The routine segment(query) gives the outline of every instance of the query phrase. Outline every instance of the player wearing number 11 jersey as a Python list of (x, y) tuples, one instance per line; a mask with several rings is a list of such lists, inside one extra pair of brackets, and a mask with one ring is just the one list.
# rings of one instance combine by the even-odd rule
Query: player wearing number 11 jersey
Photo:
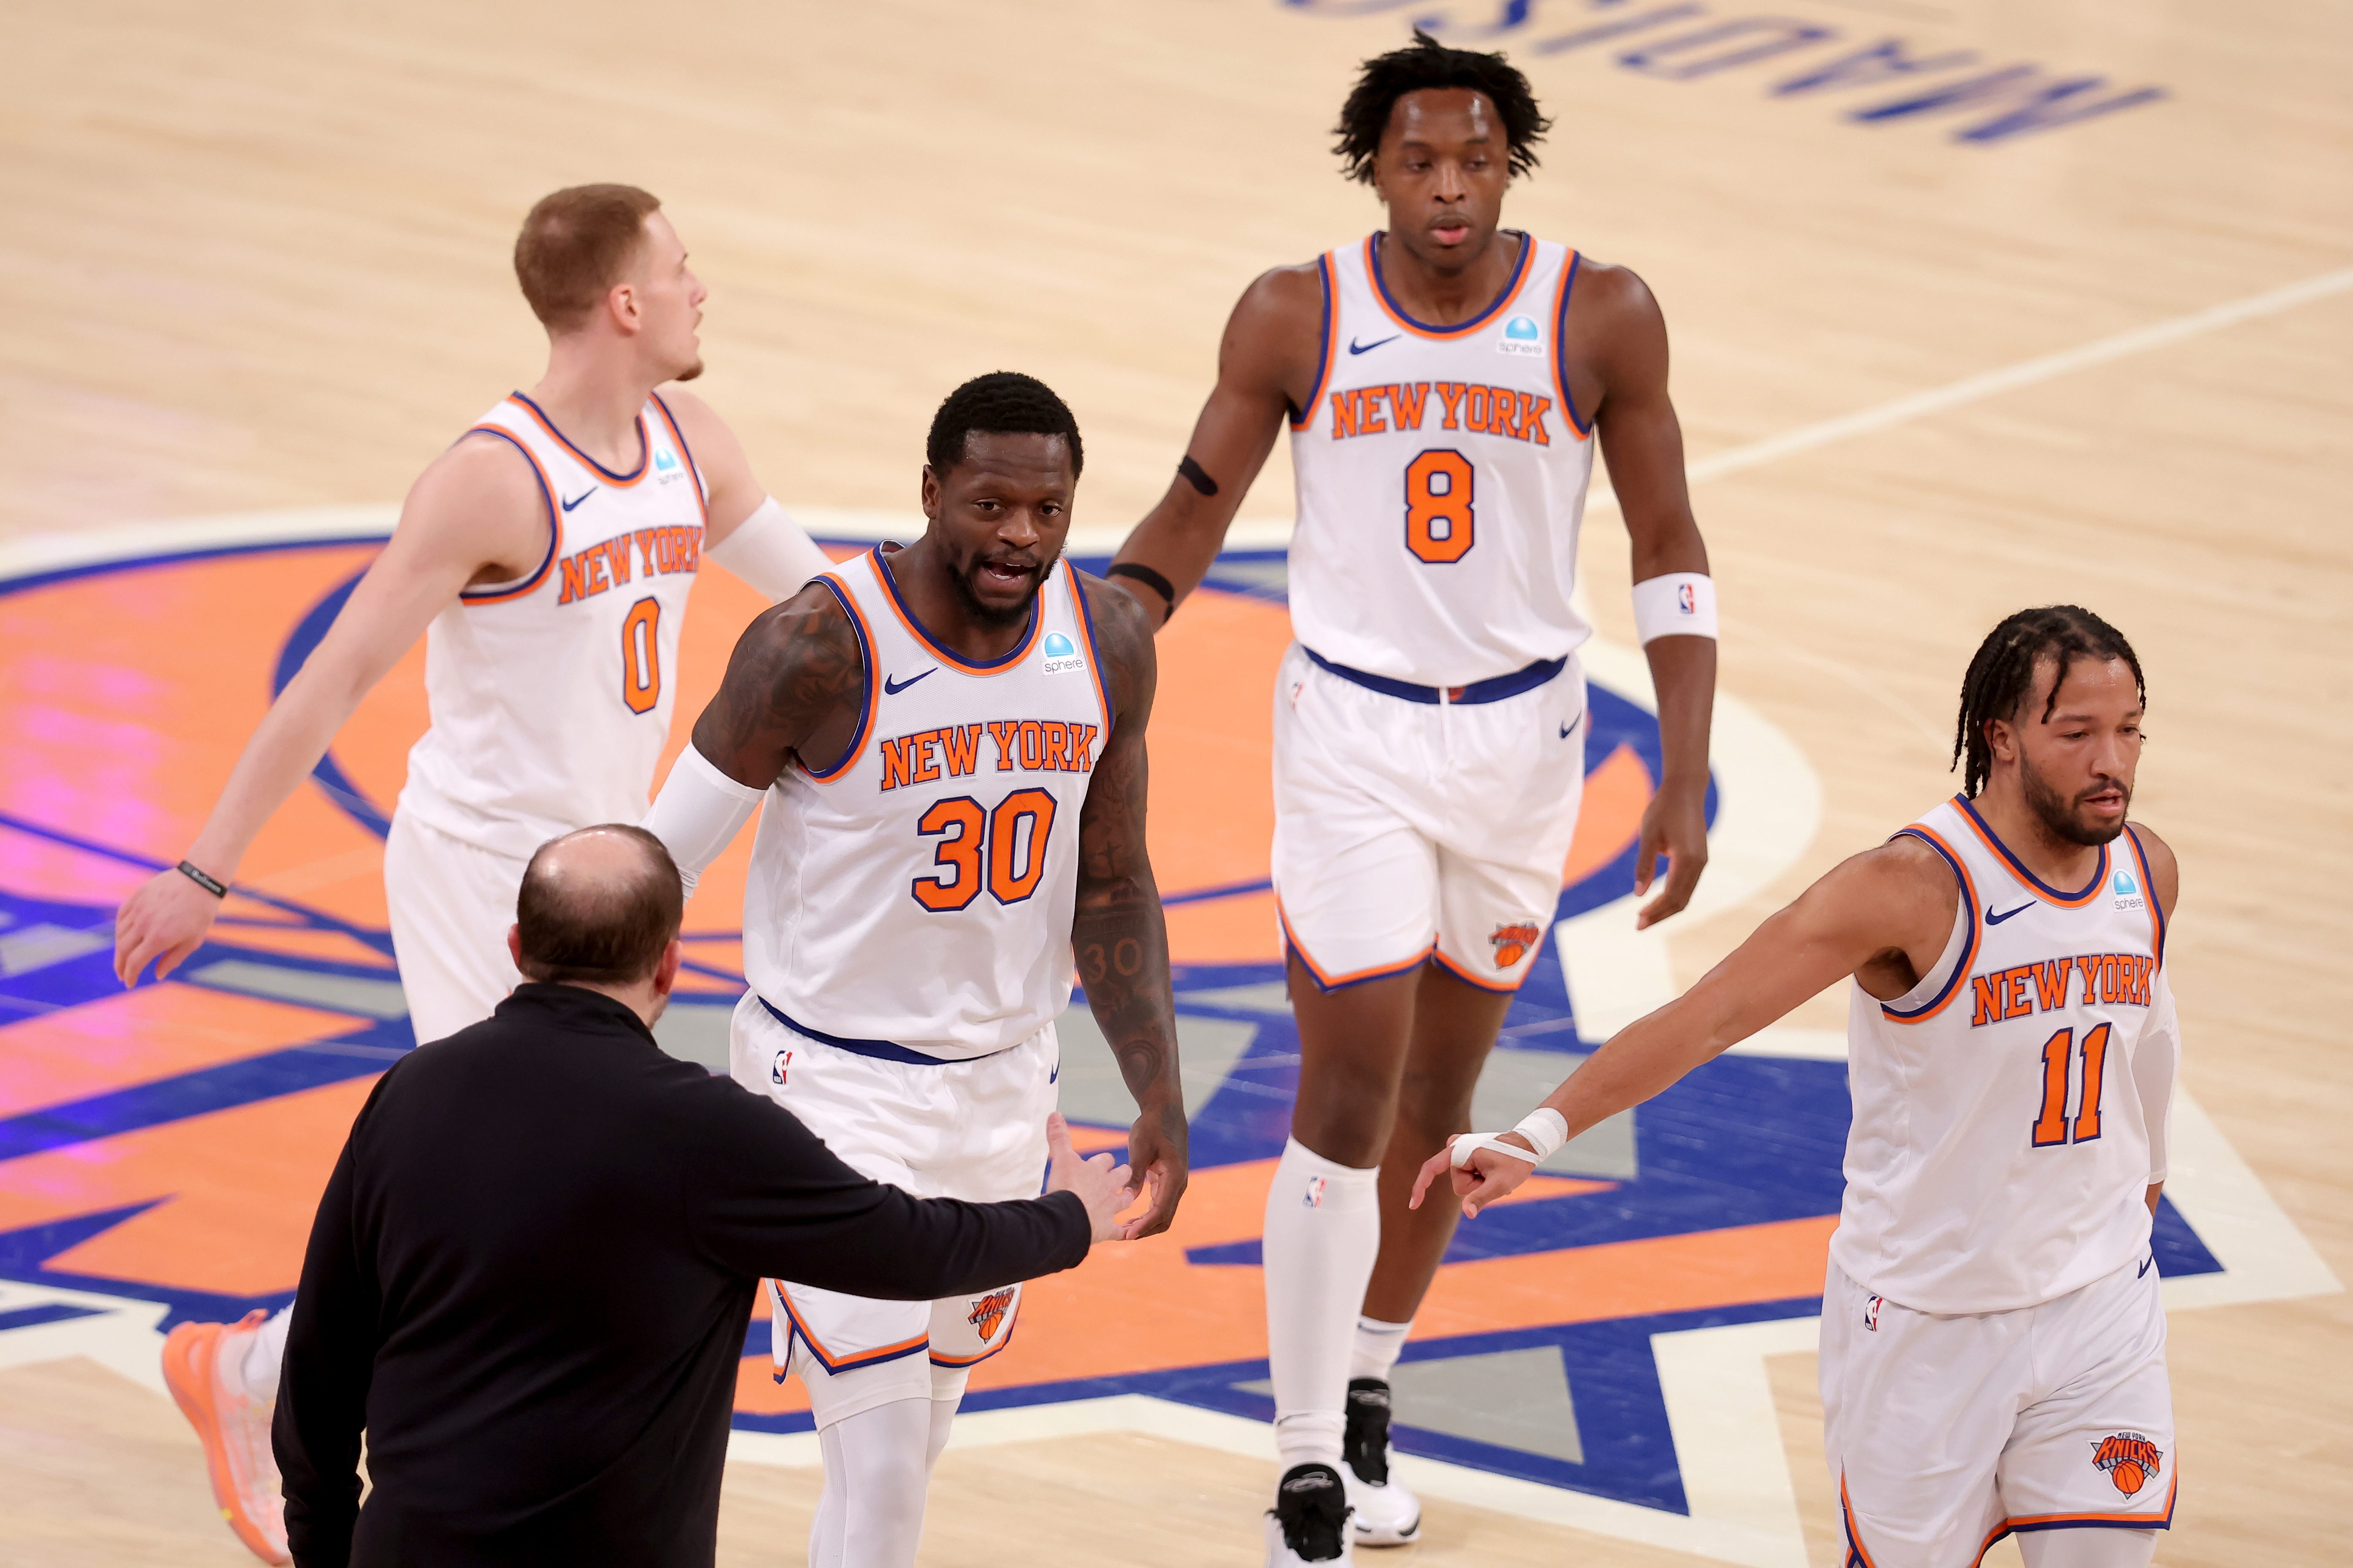
[(1634, 274), (1500, 223), (1512, 177), (1531, 172), (1546, 124), (1524, 77), (1499, 56), (1449, 48), (1419, 33), (1413, 45), (1367, 62), (1340, 116), (1338, 153), (1388, 209), (1381, 232), (1257, 279), (1231, 314), (1216, 384), (1168, 494), (1136, 528), (1110, 570), (1157, 618), (1170, 616), (1208, 573), (1240, 500), (1287, 425), (1298, 490), (1287, 583), (1294, 637), (1275, 690), (1272, 879), (1302, 1052), (1292, 1134), (1269, 1193), (1264, 1253), (1271, 1367), (1282, 1476), (1269, 1529), (1269, 1563), (1324, 1561), (1417, 1535), (1419, 1505), (1388, 1472), (1388, 1374), (1451, 1236), (1453, 1211), (1409, 1212), (1404, 1197), (1423, 1155), (1467, 1121), (1479, 1070), (1556, 915), (1584, 778), (1587, 727), (1579, 647), (1592, 633), (1575, 600), (1579, 531), (1597, 444), (1606, 456), (1632, 544), (1637, 623), (1658, 692), (1664, 768), (1641, 828), (1635, 880), (1646, 893), (1659, 856), (1669, 858), (1663, 890), (1638, 917), (1646, 925), (1683, 909), (1706, 860), (1704, 811), (1715, 615), (1704, 547), (1688, 504), (1660, 308)]
[(2164, 957), (2179, 879), (2172, 851), (2129, 815), (2146, 700), (2138, 659), (2116, 628), (2075, 605), (2012, 615), (1983, 641), (1964, 684), (1956, 759), (1966, 758), (1964, 792), (1826, 875), (1679, 999), (1618, 1033), (1510, 1135), (1469, 1135), (1428, 1163), (1416, 1191), (1444, 1176), (1472, 1211), (1515, 1189), (1546, 1149), (1643, 1100), (1848, 975), (1852, 1124), (1823, 1303), (1820, 1364), (1826, 1447), (1852, 1568), (1975, 1568), (1994, 1540), (2015, 1533), (2027, 1568), (2145, 1568), (2172, 1515), (2178, 1473), (2152, 1226), (2167, 1169), (2168, 1121), (2180, 1046)]

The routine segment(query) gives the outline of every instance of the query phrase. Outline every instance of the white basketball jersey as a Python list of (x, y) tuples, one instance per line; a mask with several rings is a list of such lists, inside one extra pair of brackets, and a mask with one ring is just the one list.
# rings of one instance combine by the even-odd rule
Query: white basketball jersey
[(797, 1029), (853, 1044), (888, 1043), (948, 1060), (983, 1056), (1018, 1045), (1063, 1012), (1072, 987), (1071, 938), (1082, 805), (1113, 721), (1082, 588), (1070, 563), (1059, 562), (1039, 590), (1027, 633), (1013, 651), (987, 666), (967, 663), (931, 637), (901, 599), (878, 548), (818, 578), (840, 598), (858, 633), (866, 679), (865, 710), (845, 755), (789, 767), (770, 791), (755, 838), (745, 900), (744, 966), (752, 988)]
[(1515, 268), (1499, 298), (1471, 321), (1438, 328), (1413, 321), (1389, 296), (1381, 279), (1381, 234), (1321, 258), (1326, 302), (1322, 374), (1293, 426), (1298, 518), (1289, 556), (1289, 600), (1297, 639), (1324, 658), (1372, 673), (1434, 687), (1469, 684), (1572, 653), (1591, 633), (1572, 604), (1579, 527), (1593, 457), (1588, 428), (1567, 392), (1560, 336), (1578, 258), (1564, 247), (1521, 235)]
[(2151, 1168), (2150, 1135), (2132, 1068), (2136, 1049), (2160, 1001), (2164, 928), (2137, 837), (2130, 829), (2100, 852), (2096, 874), (2080, 889), (2053, 889), (2032, 876), (1961, 796), (1903, 830), (1936, 847), (1959, 879), (1960, 897), (1953, 936), (1937, 965), (1906, 995), (1883, 1005), (1855, 985), (1850, 1005), (1850, 1080), (1854, 1111), (1844, 1163), (1846, 1191), (1830, 1253), (1839, 1268), (1869, 1290), (1917, 1310), (1953, 1314), (2010, 1310), (2052, 1300), (2147, 1255), (2152, 1228), (2144, 1196)]
[(672, 718), (679, 629), (701, 557), (707, 495), (686, 443), (659, 397), (649, 397), (638, 420), (642, 457), (631, 473), (613, 473), (575, 447), (520, 392), (494, 407), (469, 433), (509, 441), (531, 461), (545, 502), (550, 535), (545, 557), (527, 579), (468, 589), (428, 626), (426, 676), (430, 727), (411, 752), (399, 808), (436, 829), (498, 853), (524, 859), (547, 839), (591, 824), (641, 819)]

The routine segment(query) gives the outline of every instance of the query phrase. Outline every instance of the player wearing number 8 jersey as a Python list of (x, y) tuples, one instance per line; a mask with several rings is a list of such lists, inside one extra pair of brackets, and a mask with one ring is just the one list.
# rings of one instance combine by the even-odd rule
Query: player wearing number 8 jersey
[[(1130, 1165), (1154, 1201), (1125, 1235), (1166, 1229), (1186, 1182), (1186, 1135), (1165, 931), (1145, 844), (1145, 735), (1156, 679), (1151, 635), (1137, 606), (1060, 559), (1082, 455), (1076, 423), (1061, 401), (1033, 378), (1001, 372), (960, 386), (934, 419), (922, 485), (927, 532), (911, 547), (870, 551), (754, 623), (645, 825), (668, 845), (690, 885), (763, 803), (744, 911), (746, 994), (734, 1014), (733, 1076), (789, 1109), (852, 1168), (921, 1194), (983, 1201), (1033, 1195), (1040, 1182), (1060, 1057), (1054, 1026), (1077, 976), (1141, 1110), (1129, 1137)], [(776, 1376), (803, 1379), (825, 1456), (825, 1489), (812, 1529), (809, 1562), (852, 1568), (912, 1568), (929, 1482), (972, 1366), (1000, 1351), (1016, 1330), (1021, 1287), (934, 1301), (881, 1301), (788, 1284), (773, 1288)]]
[(1230, 317), (1213, 391), (1168, 494), (1127, 540), (1111, 573), (1157, 616), (1169, 616), (1208, 572), (1228, 527), (1282, 428), (1290, 428), (1298, 500), (1287, 578), (1294, 637), (1276, 682), (1272, 874), (1303, 1056), (1291, 1133), (1267, 1201), (1265, 1282), (1281, 1482), (1267, 1536), (1270, 1563), (1324, 1561), (1416, 1536), (1419, 1505), (1388, 1472), (1388, 1375), (1453, 1228), (1452, 1210), (1409, 1213), (1403, 1200), (1426, 1149), (1465, 1126), (1480, 1068), (1554, 918), (1582, 791), (1586, 728), (1579, 648), (1591, 634), (1574, 600), (1579, 530), (1597, 445), (1606, 453), (1632, 543), (1637, 623), (1658, 692), (1664, 768), (1639, 833), (1637, 889), (1666, 855), (1665, 887), (1638, 918), (1645, 925), (1683, 908), (1702, 869), (1715, 616), (1704, 547), (1687, 501), (1661, 310), (1635, 275), (1501, 224), (1503, 198), (1547, 127), (1525, 79), (1500, 56), (1448, 48), (1418, 33), (1413, 46), (1368, 61), (1341, 115), (1339, 153), (1388, 207), (1383, 231), (1256, 280)]
[(2180, 1043), (2164, 958), (2179, 880), (2175, 857), (2146, 826), (2127, 825), (2146, 703), (2138, 659), (2116, 628), (2074, 605), (2013, 615), (1988, 636), (1966, 678), (1956, 757), (1967, 759), (1964, 793), (1823, 878), (1682, 997), (1615, 1036), (1511, 1135), (1469, 1135), (1428, 1162), (1416, 1192), (1443, 1175), (1472, 1212), (1517, 1187), (1546, 1148), (1653, 1094), (1833, 982), (1851, 974), (1849, 1043), (1853, 1112), (1823, 1304), (1820, 1373), (1828, 1456), (1852, 1568), (1973, 1568), (1994, 1540), (2016, 1532), (2027, 1568), (2143, 1568), (2171, 1516), (2178, 1474), (2153, 1237)]
[[(394, 951), (415, 1037), (429, 1042), (488, 1016), (518, 979), (505, 945), (525, 864), (540, 843), (580, 826), (641, 815), (668, 735), (679, 630), (689, 589), (706, 553), (775, 599), (796, 591), (828, 561), (765, 494), (725, 424), (689, 393), (654, 389), (700, 374), (698, 326), (704, 292), (657, 199), (630, 186), (592, 185), (556, 192), (533, 206), (515, 245), (517, 280), (550, 335), (548, 371), (532, 391), (505, 399), (431, 463), (410, 491), (393, 535), (259, 725), (183, 863), (137, 889), (118, 916), (117, 969), (127, 985), (153, 961), (161, 979), (196, 949), (261, 826), (312, 771), (363, 697), (424, 634), (429, 729), (416, 746), (385, 849), (385, 894)], [(183, 1324), (166, 1343), (166, 1379), (205, 1439), (216, 1498), (238, 1537), (266, 1560), (284, 1561), (280, 1504), (269, 1431), (286, 1318), (233, 1326)]]

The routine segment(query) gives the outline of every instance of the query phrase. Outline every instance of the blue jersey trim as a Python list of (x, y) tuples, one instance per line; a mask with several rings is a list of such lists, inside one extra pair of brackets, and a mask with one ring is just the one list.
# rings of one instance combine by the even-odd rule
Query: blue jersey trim
[(875, 658), (863, 625), (841, 585), (828, 574), (821, 574), (812, 581), (823, 584), (839, 600), (858, 641), (861, 665), (861, 687), (858, 721), (844, 753), (827, 768), (807, 770), (811, 777), (822, 783), (838, 776), (859, 753), (873, 713), (872, 691), (875, 677)]
[(991, 672), (1017, 663), (1036, 644), (1040, 620), (1038, 600), (1044, 593), (1044, 583), (1032, 597), (1029, 625), (1021, 640), (1008, 652), (992, 660), (970, 659), (943, 646), (920, 621), (900, 592), (879, 544), (871, 552), (877, 574), (903, 623), (931, 652), (956, 669), (968, 672)]
[(1590, 434), (1590, 422), (1581, 417), (1569, 385), (1566, 325), (1576, 278), (1581, 263), (1581, 253), (1572, 252), (1569, 258), (1567, 273), (1561, 289), (1559, 312), (1556, 322), (1555, 354), (1557, 384), (1566, 415), (1580, 437)]
[(1508, 231), (1519, 234), (1519, 254), (1503, 288), (1490, 304), (1470, 320), (1451, 325), (1434, 325), (1419, 321), (1403, 310), (1387, 287), (1381, 262), (1382, 243), (1387, 234), (1377, 234), (1368, 250), (1372, 280), (1387, 309), (1418, 331), (1442, 337), (1460, 337), (1483, 325), (1504, 307), (1516, 294), (1537, 243), (1533, 237), (1522, 231)]
[(1895, 837), (1910, 836), (1927, 845), (1947, 862), (1956, 876), (1962, 910), (1968, 920), (1968, 940), (1943, 986), (1927, 1002), (1913, 1009), (1898, 1009), (1883, 1003), (1879, 1004), (1883, 1015), (1901, 1021), (1920, 1017), (1938, 1010), (1968, 973), (1979, 942), (1979, 918), (1968, 879), (1958, 861), (1940, 842), (1911, 827), (1901, 830)]
[(1972, 822), (1986, 842), (1995, 849), (2015, 876), (2043, 898), (2066, 906), (2079, 907), (2090, 900), (2109, 875), (2110, 858), (2106, 845), (2100, 846), (2095, 873), (2084, 888), (2072, 893), (2054, 889), (2035, 876), (1988, 825), (1967, 796), (1955, 795), (1955, 802)]
[(702, 484), (699, 468), (682, 428), (665, 401), (656, 392), (649, 395), (661, 409), (671, 435), (687, 466), (690, 477), (696, 485), (699, 496), (702, 491)]
[(795, 1020), (762, 995), (760, 1004), (775, 1019), (796, 1033), (820, 1043), (874, 1059), (932, 1067), (952, 1066), (1001, 1053), (985, 1053), (984, 1057), (946, 1058), (927, 1055), (888, 1041), (837, 1037)]
[(504, 584), (487, 584), (478, 588), (461, 589), (459, 597), (462, 603), (487, 598), (513, 596), (543, 581), (552, 566), (559, 549), (561, 523), (556, 503), (541, 466), (522, 441), (509, 431), (493, 426), (480, 426), (470, 428), (466, 435), (481, 434), (496, 437), (512, 444), (524, 456), (542, 494), (549, 527), (549, 541), (546, 553), (535, 570), (522, 578)]
[(1567, 658), (1537, 661), (1518, 671), (1455, 688), (1442, 689), (1377, 675), (1330, 661), (1302, 644), (1302, 650), (1319, 668), (1357, 685), (1382, 694), (1421, 704), (1478, 705), (1502, 700), (1544, 686), (1558, 676), (1566, 667)]
[(2168, 929), (2168, 921), (2153, 885), (2145, 848), (2136, 829), (2127, 824), (2125, 831), (2129, 838), (2139, 872), (2141, 888), (2153, 921), (2156, 941), (2156, 956), (2159, 963), (2163, 962)]
[(518, 390), (511, 395), (530, 409), (554, 437), (577, 459), (610, 481), (625, 484), (634, 482), (644, 475), (651, 459), (651, 438), (640, 411), (637, 420), (641, 446), (640, 462), (636, 468), (627, 473), (618, 473), (599, 463), (573, 443), (536, 403)]
[(1293, 430), (1305, 430), (1312, 421), (1315, 405), (1330, 375), (1337, 310), (1336, 293), (1330, 255), (1326, 254), (1316, 258), (1324, 301), (1320, 320), (1319, 346), (1316, 358), (1316, 378), (1297, 416), (1290, 422)]

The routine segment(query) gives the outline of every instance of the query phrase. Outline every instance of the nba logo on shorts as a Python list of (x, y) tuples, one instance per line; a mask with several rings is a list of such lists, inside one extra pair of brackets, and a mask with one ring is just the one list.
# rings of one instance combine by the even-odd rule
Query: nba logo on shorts
[(786, 1083), (786, 1075), (792, 1052), (788, 1049), (777, 1053), (773, 1062), (771, 1075), (772, 1083), (781, 1087)]
[(1881, 1308), (1883, 1298), (1878, 1295), (1871, 1295), (1867, 1299), (1863, 1318), (1865, 1329), (1876, 1332), (1878, 1328)]
[(1678, 584), (1677, 593), (1677, 600), (1680, 612), (1685, 616), (1695, 615), (1695, 590), (1690, 583)]
[(1318, 1175), (1310, 1177), (1304, 1187), (1303, 1202), (1304, 1206), (1310, 1208), (1319, 1208), (1325, 1190), (1326, 1182), (1324, 1177)]

